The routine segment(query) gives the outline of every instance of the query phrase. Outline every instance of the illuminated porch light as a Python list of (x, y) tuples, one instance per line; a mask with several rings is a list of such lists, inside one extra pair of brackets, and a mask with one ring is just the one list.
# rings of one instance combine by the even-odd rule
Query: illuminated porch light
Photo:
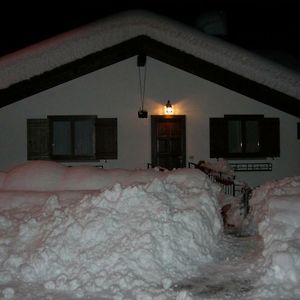
[(169, 100), (168, 100), (165, 106), (164, 107), (164, 113), (167, 115), (173, 114), (174, 112), (173, 106), (171, 104)]

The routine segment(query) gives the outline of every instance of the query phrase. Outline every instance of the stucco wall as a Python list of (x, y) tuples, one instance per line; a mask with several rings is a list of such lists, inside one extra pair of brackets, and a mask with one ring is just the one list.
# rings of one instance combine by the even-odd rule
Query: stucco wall
[[(147, 164), (151, 159), (150, 118), (144, 119), (139, 119), (136, 114), (140, 107), (138, 70), (135, 57), (45, 91), (0, 109), (0, 126), (1, 130), (0, 147), (0, 170), (5, 170), (19, 163), (26, 161), (27, 154), (26, 137), (26, 118), (45, 118), (49, 115), (70, 114), (96, 114), (100, 117), (118, 117), (118, 160), (104, 161), (98, 162), (106, 168), (146, 168)], [(209, 117), (222, 117), (226, 114), (263, 114), (267, 117), (280, 117), (281, 148), (281, 157), (267, 160), (273, 164), (273, 172), (241, 172), (237, 174), (239, 179), (245, 180), (252, 185), (257, 185), (268, 180), (289, 176), (300, 175), (300, 140), (297, 140), (297, 123), (299, 119), (244, 96), (165, 64), (148, 57), (147, 62), (147, 73), (145, 97), (145, 108), (149, 114), (162, 114), (162, 107), (168, 99), (175, 105), (175, 114), (184, 114), (187, 118), (187, 161), (209, 160)]]

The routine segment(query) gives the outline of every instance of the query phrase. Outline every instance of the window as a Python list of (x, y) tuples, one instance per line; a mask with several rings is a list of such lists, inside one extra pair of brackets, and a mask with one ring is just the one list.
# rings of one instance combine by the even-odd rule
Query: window
[(53, 159), (61, 160), (88, 159), (93, 159), (95, 152), (95, 143), (94, 141), (96, 116), (49, 116), (50, 126), (50, 135), (51, 155)]
[(210, 118), (210, 157), (239, 158), (253, 158), (274, 157), (278, 157), (280, 153), (279, 124), (279, 118), (266, 118), (262, 115), (227, 115), (222, 118)]
[(48, 119), (31, 119), (27, 120), (27, 127), (28, 141), (27, 145), (28, 153), (28, 159), (49, 159), (63, 161), (86, 161), (104, 159), (117, 159), (117, 119), (113, 118), (98, 118), (95, 116), (48, 116)]

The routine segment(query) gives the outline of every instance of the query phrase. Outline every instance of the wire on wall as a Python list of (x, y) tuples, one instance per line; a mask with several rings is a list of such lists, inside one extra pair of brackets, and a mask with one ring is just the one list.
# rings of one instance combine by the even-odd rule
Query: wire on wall
[(139, 54), (137, 58), (137, 63), (139, 74), (139, 84), (140, 98), (141, 106), (139, 111), (138, 112), (138, 117), (141, 118), (146, 118), (148, 117), (148, 113), (145, 109), (144, 111), (144, 105), (146, 86), (146, 78), (147, 70), (146, 59), (146, 55), (144, 54)]

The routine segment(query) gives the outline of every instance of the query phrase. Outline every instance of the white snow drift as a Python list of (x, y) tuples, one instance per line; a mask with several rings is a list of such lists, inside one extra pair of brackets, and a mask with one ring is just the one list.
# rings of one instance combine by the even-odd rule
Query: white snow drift
[(258, 233), (262, 236), (264, 244), (263, 256), (265, 257), (264, 266), (266, 270), (258, 293), (261, 293), (260, 297), (264, 299), (263, 296), (275, 299), (300, 299), (300, 201), (300, 176), (297, 177), (291, 177), (276, 181), (267, 183), (254, 191), (253, 197), (250, 202), (252, 212), (251, 217), (253, 218), (254, 224), (258, 226)]
[[(0, 173), (0, 298), (23, 300), (73, 300), (77, 298), (93, 300), (145, 300), (179, 300), (230, 299), (261, 300), (300, 299), (300, 177), (293, 177), (267, 183), (254, 190), (250, 203), (250, 214), (243, 224), (249, 226), (248, 231), (261, 236), (263, 244), (258, 236), (252, 236), (247, 243), (247, 237), (233, 239), (223, 234), (219, 209), (224, 197), (219, 187), (212, 183), (205, 174), (195, 169), (185, 169), (163, 172), (152, 170), (106, 170), (93, 167), (77, 167), (69, 168), (57, 163), (37, 161), (23, 164), (5, 173)], [(253, 245), (254, 240), (260, 240), (253, 250), (240, 247)]]
[[(131, 295), (126, 299), (147, 299), (146, 295), (156, 295), (164, 299), (174, 282), (197, 274), (200, 265), (211, 261), (211, 254), (219, 238), (222, 226), (219, 213), (218, 196), (221, 190), (209, 181), (205, 175), (197, 170), (187, 169), (168, 172), (160, 172), (153, 170), (136, 171), (120, 170), (105, 170), (92, 167), (79, 167), (69, 168), (56, 163), (39, 161), (21, 165), (2, 175), (2, 185), (0, 195), (0, 283), (4, 297), (25, 298), (13, 283), (17, 282), (21, 285), (41, 284), (45, 290), (61, 291), (71, 293), (75, 297), (83, 297), (94, 294), (122, 299), (124, 293)], [(74, 198), (74, 190), (78, 191)]]

